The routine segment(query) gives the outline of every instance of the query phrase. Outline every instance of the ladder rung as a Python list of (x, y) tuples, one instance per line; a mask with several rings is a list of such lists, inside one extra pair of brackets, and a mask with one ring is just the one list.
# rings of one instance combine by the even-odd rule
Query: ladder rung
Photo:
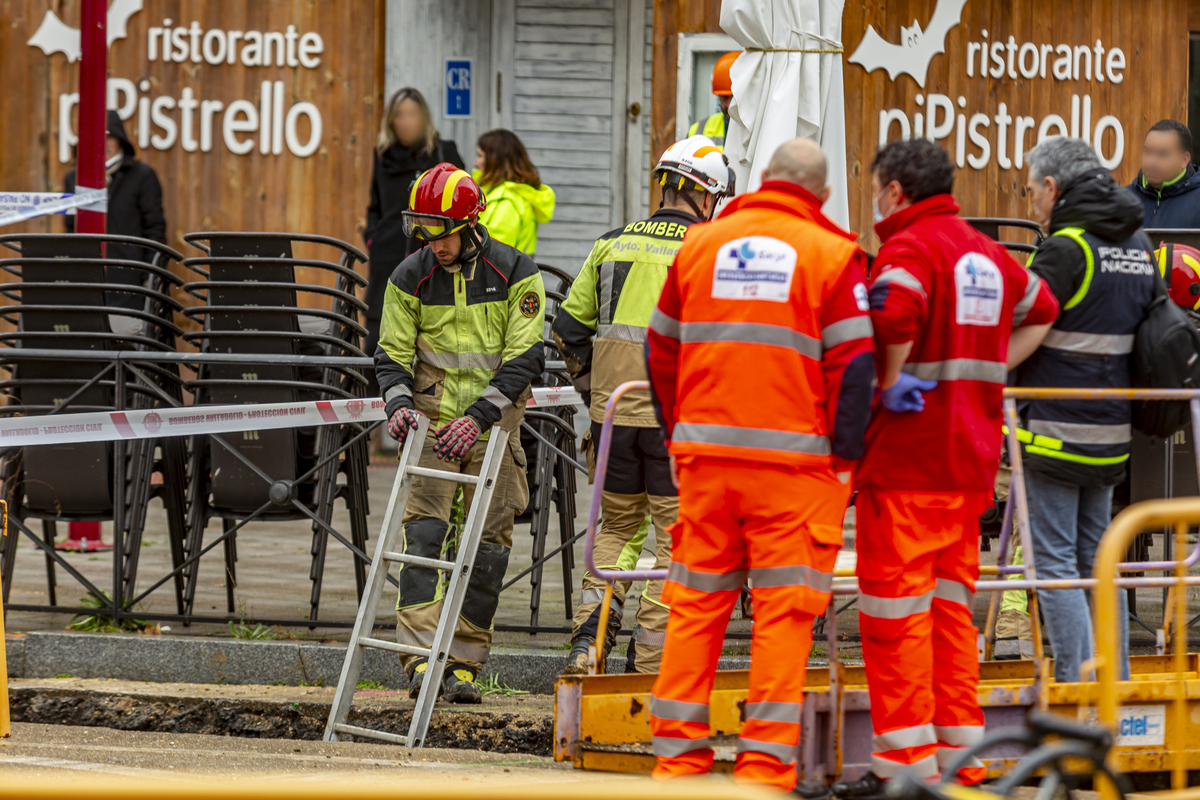
[(413, 646), (367, 637), (363, 637), (359, 639), (359, 644), (363, 646), (372, 647), (410, 655), (429, 657), (433, 654), (431, 648)]
[(419, 476), (426, 477), (434, 479), (467, 484), (478, 484), (480, 480), (478, 476), (444, 470), (433, 469), (414, 466), (410, 466), (407, 470), (409, 474)]
[(395, 734), (365, 728), (347, 724), (339, 723), (334, 725), (335, 731), (342, 733), (380, 740), (396, 744), (407, 745), (407, 736)]
[(383, 558), (388, 561), (393, 561), (420, 567), (433, 568), (443, 570), (449, 570), (455, 568), (456, 564), (453, 562), (429, 558), (419, 557), (391, 551), (384, 551)]

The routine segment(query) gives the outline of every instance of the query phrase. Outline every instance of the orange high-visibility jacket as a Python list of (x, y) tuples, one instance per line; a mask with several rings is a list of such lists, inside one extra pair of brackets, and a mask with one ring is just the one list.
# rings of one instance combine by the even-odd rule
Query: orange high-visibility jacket
[(832, 456), (844, 461), (860, 458), (870, 409), (874, 360), (864, 273), (865, 258), (854, 237), (823, 217), (817, 197), (795, 184), (770, 180), (760, 191), (738, 198), (715, 222), (693, 226), (679, 251), (650, 324), (647, 342), (648, 369), (655, 406), (673, 455), (706, 455), (798, 466), (829, 467)]

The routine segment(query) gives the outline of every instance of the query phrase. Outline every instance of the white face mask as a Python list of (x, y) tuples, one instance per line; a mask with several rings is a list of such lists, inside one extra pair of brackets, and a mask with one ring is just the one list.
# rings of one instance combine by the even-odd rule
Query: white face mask
[(880, 210), (878, 202), (878, 195), (873, 196), (873, 205), (874, 221), (878, 223), (884, 220), (885, 217)]

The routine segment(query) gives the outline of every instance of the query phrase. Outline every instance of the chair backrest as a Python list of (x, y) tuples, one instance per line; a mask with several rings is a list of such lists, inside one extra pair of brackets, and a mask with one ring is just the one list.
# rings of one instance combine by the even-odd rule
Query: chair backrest
[[(0, 308), (18, 330), (0, 335), (11, 347), (69, 351), (97, 351), (127, 349), (173, 349), (176, 329), (169, 316), (178, 305), (165, 293), (169, 262), (183, 257), (161, 244), (138, 239), (103, 235), (14, 234), (0, 238), (5, 245), (19, 242), (20, 257), (0, 259), (0, 268), (20, 276), (20, 283), (3, 284), (0, 291), (17, 305)], [(63, 444), (27, 447), (22, 459), (24, 503), (28, 511), (43, 515), (105, 515), (112, 511), (112, 446), (106, 443)], [(20, 358), (5, 361), (12, 377), (0, 383), (8, 399), (0, 414), (42, 415), (51, 413), (68, 401), (63, 413), (117, 409), (112, 374), (82, 389), (113, 362), (70, 358), (38, 360)], [(113, 240), (145, 245), (155, 260), (149, 265), (121, 261), (140, 283), (129, 289), (110, 289), (109, 262), (103, 258), (104, 246)], [(142, 308), (113, 313), (115, 299), (136, 296)], [(131, 388), (121, 407), (131, 407), (146, 396)], [(126, 332), (113, 332), (114, 318), (125, 324)]]
[[(1033, 253), (1045, 238), (1038, 224), (1028, 220), (1008, 218), (968, 217), (964, 219), (980, 232), (998, 242), (1011, 252), (1018, 253)], [(1030, 232), (1022, 237), (1031, 241), (1009, 240), (1001, 235), (1001, 229), (1015, 229)]]
[[(337, 296), (340, 290), (297, 282), (296, 267), (337, 268), (337, 263), (294, 258), (293, 241), (304, 241), (328, 244), (323, 238), (271, 233), (195, 233), (184, 237), (207, 254), (185, 260), (185, 266), (207, 279), (186, 284), (184, 288), (205, 299), (205, 306), (186, 310), (185, 314), (202, 322), (204, 330), (186, 334), (184, 338), (199, 343), (202, 352), (262, 355), (261, 361), (239, 364), (212, 364), (201, 366), (197, 379), (188, 383), (199, 404), (251, 404), (291, 402), (349, 396), (333, 379), (338, 373), (311, 367), (269, 363), (271, 355), (359, 355), (357, 310), (352, 282), (348, 295), (355, 319), (337, 312), (346, 299)], [(309, 469), (315, 457), (315, 435), (310, 428), (250, 431), (223, 435), (223, 440), (272, 479), (292, 481)], [(219, 512), (250, 513), (267, 501), (268, 484), (228, 448), (216, 444), (210, 449), (212, 505)], [(299, 293), (334, 296), (333, 310), (303, 308), (298, 303)]]

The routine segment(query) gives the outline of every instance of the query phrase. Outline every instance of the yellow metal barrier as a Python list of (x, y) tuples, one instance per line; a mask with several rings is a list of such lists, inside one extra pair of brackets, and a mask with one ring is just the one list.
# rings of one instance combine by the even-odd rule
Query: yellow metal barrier
[[(1130, 687), (1118, 681), (1119, 655), (1118, 631), (1118, 565), (1133, 540), (1142, 531), (1171, 525), (1174, 529), (1180, 553), (1186, 552), (1186, 537), (1190, 526), (1200, 524), (1200, 497), (1146, 501), (1127, 507), (1114, 518), (1097, 551), (1095, 565), (1095, 631), (1097, 647), (1097, 709), (1100, 722), (1115, 730), (1120, 699)], [(1164, 627), (1171, 631), (1173, 655), (1173, 678), (1165, 682), (1163, 698), (1172, 701), (1173, 720), (1164, 740), (1169, 753), (1173, 789), (1182, 790), (1187, 786), (1189, 722), (1188, 697), (1190, 683), (1195, 684), (1195, 675), (1188, 675), (1185, 568), (1180, 561), (1174, 569), (1178, 583), (1171, 590), (1172, 600), (1164, 610)], [(1115, 788), (1106, 786), (1103, 791), (1106, 800), (1116, 797)]]

